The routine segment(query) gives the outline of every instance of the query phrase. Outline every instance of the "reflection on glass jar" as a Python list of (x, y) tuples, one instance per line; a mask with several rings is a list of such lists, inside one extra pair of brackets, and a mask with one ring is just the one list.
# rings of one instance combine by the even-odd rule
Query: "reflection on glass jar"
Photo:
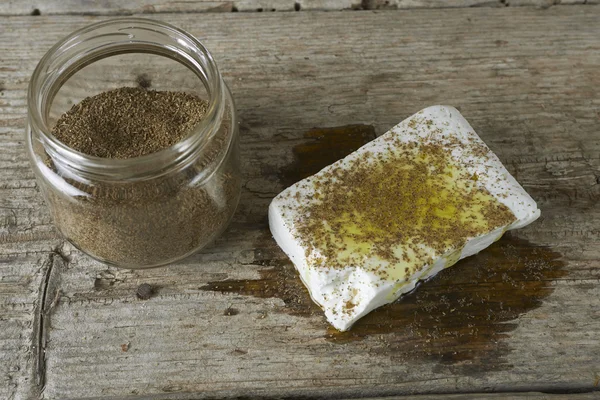
[[(155, 21), (128, 17), (102, 22), (75, 32), (54, 46), (42, 59), (34, 72), (29, 86), (27, 143), (31, 163), (56, 225), (67, 239), (86, 253), (105, 262), (128, 268), (145, 268), (163, 265), (185, 257), (208, 244), (224, 230), (230, 221), (239, 201), (241, 182), (239, 167), (238, 130), (233, 100), (209, 52), (194, 37), (170, 25)], [(165, 149), (135, 158), (119, 159), (100, 158), (84, 154), (66, 146), (52, 134), (52, 128), (61, 115), (84, 98), (121, 87), (140, 87), (146, 90), (165, 90), (191, 93), (209, 102), (203, 119), (180, 141)]]

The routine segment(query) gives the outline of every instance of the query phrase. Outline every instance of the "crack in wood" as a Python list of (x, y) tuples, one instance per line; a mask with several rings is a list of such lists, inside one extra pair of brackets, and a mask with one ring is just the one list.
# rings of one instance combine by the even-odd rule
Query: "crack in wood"
[(577, 0), (564, 3), (558, 0), (469, 0), (446, 2), (442, 1), (420, 0), (407, 1), (403, 0), (354, 0), (320, 1), (245, 0), (216, 2), (212, 1), (194, 1), (160, 2), (153, 4), (141, 4), (133, 0), (126, 0), (115, 5), (104, 2), (83, 6), (77, 2), (60, 2), (56, 0), (47, 1), (44, 5), (42, 12), (34, 0), (24, 0), (17, 3), (0, 4), (0, 16), (28, 15), (35, 17), (42, 15), (126, 15), (138, 14), (193, 13), (253, 12), (258, 13), (265, 11), (291, 12), (300, 11), (337, 11), (350, 10), (371, 11), (375, 10), (384, 11), (403, 9), (435, 9), (481, 7), (499, 8), (504, 7), (534, 7), (542, 9), (547, 9), (554, 6), (583, 5), (596, 4), (598, 0)]
[(69, 261), (69, 257), (63, 252), (63, 243), (54, 248), (48, 255), (48, 258), (44, 264), (45, 272), (40, 287), (40, 297), (38, 301), (35, 313), (33, 335), (33, 343), (32, 350), (35, 364), (33, 372), (36, 393), (36, 397), (40, 397), (44, 389), (46, 378), (46, 359), (45, 354), (51, 314), (55, 310), (59, 303), (61, 294), (59, 287), (62, 270), (65, 269)]

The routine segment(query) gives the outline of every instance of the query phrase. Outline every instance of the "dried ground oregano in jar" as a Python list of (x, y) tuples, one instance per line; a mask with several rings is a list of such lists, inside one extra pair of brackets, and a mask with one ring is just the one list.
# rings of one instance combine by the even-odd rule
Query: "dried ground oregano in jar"
[(232, 218), (240, 196), (241, 184), (236, 113), (232, 97), (210, 53), (195, 37), (169, 24), (140, 18), (121, 18), (99, 22), (74, 32), (52, 47), (36, 67), (29, 84), (27, 148), (32, 167), (56, 225), (65, 237), (84, 252), (103, 261), (127, 268), (143, 268), (164, 265), (181, 259), (207, 245), (224, 230)]
[(196, 125), (203, 119), (209, 103), (185, 92), (149, 91), (139, 88), (123, 87), (86, 98), (60, 117), (52, 130), (55, 137), (71, 148), (85, 154), (97, 157), (121, 159), (143, 156), (169, 147), (180, 141)]
[[(200, 187), (188, 187), (189, 173), (174, 180), (172, 176), (132, 184), (106, 183), (95, 186), (93, 196), (80, 198), (77, 202), (55, 196), (55, 219), (63, 231), (75, 244), (98, 258), (122, 265), (154, 265), (158, 259), (172, 259), (194, 251), (201, 244), (210, 241), (227, 223), (237, 204), (240, 184), (238, 174), (226, 166), (214, 182)], [(180, 92), (156, 91), (125, 87), (102, 93), (85, 99), (60, 117), (53, 130), (55, 137), (74, 150), (93, 156), (114, 159), (124, 159), (142, 156), (165, 149), (182, 140), (204, 117), (208, 103), (191, 94)], [(227, 149), (228, 127), (220, 130), (209, 144), (198, 167), (209, 165)], [(76, 187), (77, 182), (69, 182)]]

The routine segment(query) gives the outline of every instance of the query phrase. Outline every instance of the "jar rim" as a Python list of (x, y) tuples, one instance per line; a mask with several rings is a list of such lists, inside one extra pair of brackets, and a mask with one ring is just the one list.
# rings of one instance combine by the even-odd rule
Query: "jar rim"
[[(224, 97), (229, 95), (213, 57), (203, 44), (191, 34), (168, 23), (147, 18), (123, 17), (98, 22), (76, 30), (58, 42), (46, 52), (34, 70), (28, 87), (28, 116), (30, 125), (28, 135), (32, 134), (32, 129), (38, 132), (50, 157), (59, 160), (77, 175), (109, 180), (136, 180), (152, 178), (165, 174), (178, 167), (204, 147), (218, 131), (218, 125), (225, 112)], [(52, 102), (55, 94), (74, 73), (93, 62), (123, 53), (146, 53), (169, 57), (187, 67), (201, 79), (208, 93), (208, 106), (204, 118), (183, 139), (169, 147), (146, 155), (124, 159), (104, 158), (86, 154), (69, 147), (54, 136), (44, 116)], [(137, 31), (169, 40), (167, 46), (136, 36)], [(100, 37), (105, 39), (90, 49), (85, 42)], [(122, 35), (122, 41), (112, 39)]]

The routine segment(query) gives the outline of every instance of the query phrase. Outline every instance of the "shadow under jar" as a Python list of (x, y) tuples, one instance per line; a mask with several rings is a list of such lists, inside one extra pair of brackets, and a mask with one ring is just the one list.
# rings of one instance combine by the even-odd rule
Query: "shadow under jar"
[[(241, 186), (236, 115), (231, 95), (207, 49), (193, 36), (168, 24), (139, 18), (126, 18), (101, 22), (74, 32), (51, 48), (35, 69), (29, 85), (27, 147), (31, 163), (43, 195), (50, 209), (55, 224), (66, 238), (84, 252), (104, 262), (127, 268), (146, 268), (164, 265), (186, 257), (213, 241), (228, 225), (238, 204)], [(52, 128), (60, 116), (86, 97), (122, 87), (187, 92), (207, 101), (208, 105), (203, 119), (181, 140), (170, 147), (147, 155), (125, 159), (103, 158), (87, 155), (68, 147), (52, 134)]]

